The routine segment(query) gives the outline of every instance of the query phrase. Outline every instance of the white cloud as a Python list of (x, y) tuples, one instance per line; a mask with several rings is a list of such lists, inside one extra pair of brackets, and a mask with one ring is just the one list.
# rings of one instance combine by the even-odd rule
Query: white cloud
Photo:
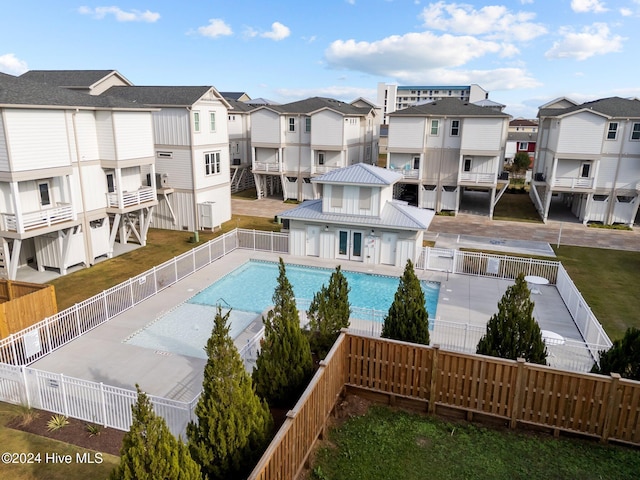
[(431, 84), (438, 84), (442, 85), (453, 84), (467, 84), (476, 83), (490, 91), (522, 89), (540, 87), (541, 83), (533, 77), (525, 70), (521, 68), (498, 68), (491, 70), (468, 70), (434, 69), (425, 74), (419, 74), (411, 71), (402, 76), (396, 77), (398, 81), (408, 85)]
[(410, 33), (400, 36), (396, 35), (372, 42), (349, 40), (336, 40), (325, 50), (325, 59), (330, 67), (351, 69), (375, 75), (398, 77), (413, 73), (422, 74), (433, 69), (459, 66), (490, 53), (499, 53), (502, 48), (500, 44), (482, 40), (469, 36), (436, 35), (430, 32)]
[(86, 15), (93, 15), (94, 18), (101, 19), (105, 18), (109, 14), (113, 15), (118, 22), (142, 22), (155, 23), (160, 17), (161, 14), (147, 10), (143, 12), (142, 11), (134, 10), (127, 12), (115, 6), (90, 8), (86, 6), (82, 6), (78, 8), (78, 13)]
[(561, 27), (560, 34), (563, 38), (559, 41), (554, 43), (553, 47), (545, 53), (545, 57), (558, 59), (567, 58), (573, 58), (580, 61), (585, 60), (596, 55), (603, 55), (609, 53), (621, 51), (624, 38), (618, 35), (612, 35), (607, 25), (603, 23), (594, 23), (593, 25), (583, 27), (582, 31), (576, 32), (570, 27)]
[(534, 0), (520, 0), (520, 3), (523, 4), (530, 4), (534, 3)]
[(287, 38), (290, 34), (290, 29), (286, 26), (279, 22), (274, 22), (271, 27), (272, 27), (271, 31), (263, 33), (259, 36), (271, 39), (275, 41), (279, 41)]
[(511, 12), (504, 6), (495, 5), (482, 7), (478, 11), (471, 5), (467, 4), (447, 3), (440, 1), (436, 3), (432, 3), (423, 9), (421, 16), (425, 24), (429, 28), (460, 34), (485, 36), (489, 39), (502, 39), (510, 41), (518, 41), (522, 42), (531, 40), (546, 33), (547, 29), (541, 24), (531, 22), (537, 15), (532, 12)]
[(20, 75), (24, 73), (28, 70), (27, 63), (24, 61), (19, 59), (12, 53), (7, 53), (9, 54), (0, 55), (0, 71), (7, 74), (16, 75)]
[(230, 26), (221, 19), (210, 19), (208, 25), (199, 27), (197, 30), (199, 34), (206, 37), (215, 38), (232, 35), (233, 32)]
[(631, 16), (633, 15), (633, 11), (631, 9), (625, 8), (620, 8), (619, 12), (620, 12), (621, 15), (626, 17)]
[(575, 12), (580, 13), (586, 13), (590, 12), (597, 13), (603, 13), (609, 10), (605, 7), (605, 3), (600, 0), (571, 0), (571, 7)]
[(355, 5), (356, 1), (357, 0), (345, 0), (346, 2), (347, 3), (351, 5)]

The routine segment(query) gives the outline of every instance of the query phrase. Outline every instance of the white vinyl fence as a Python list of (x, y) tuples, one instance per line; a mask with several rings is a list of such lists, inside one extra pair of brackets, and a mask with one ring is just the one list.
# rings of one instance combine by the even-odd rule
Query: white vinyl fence
[[(7, 402), (26, 406), (68, 416), (111, 428), (128, 431), (132, 422), (132, 405), (137, 401), (137, 392), (130, 390), (43, 371), (23, 366), (0, 364), (0, 399)], [(155, 413), (164, 418), (172, 433), (186, 440), (186, 425), (195, 418), (194, 413), (197, 398), (187, 403), (149, 395), (149, 399), (153, 405)]]
[[(287, 254), (289, 250), (288, 234), (237, 229), (210, 241), (40, 322), (20, 332), (0, 341), (0, 401), (25, 405), (127, 431), (131, 423), (131, 406), (137, 398), (134, 391), (41, 371), (27, 367), (30, 363), (116, 316), (238, 248)], [(514, 278), (520, 273), (545, 277), (556, 286), (589, 347), (586, 358), (581, 357), (584, 345), (577, 341), (576, 345), (566, 344), (561, 347), (576, 350), (572, 355), (560, 355), (554, 345), (548, 345), (552, 365), (562, 368), (584, 371), (584, 365), (598, 357), (598, 351), (610, 346), (611, 342), (562, 266), (557, 262), (430, 248), (424, 248), (416, 264), (416, 268), (482, 276)], [(450, 350), (473, 351), (485, 328), (435, 319), (430, 341)], [(184, 436), (187, 423), (192, 420), (197, 398), (188, 403), (150, 396), (157, 413), (165, 418), (172, 432)], [(351, 330), (379, 337), (385, 312), (353, 308)], [(252, 360), (263, 334), (263, 330), (249, 340), (240, 353), (246, 364)], [(301, 321), (305, 325), (308, 301), (299, 300), (298, 308), (302, 310)]]

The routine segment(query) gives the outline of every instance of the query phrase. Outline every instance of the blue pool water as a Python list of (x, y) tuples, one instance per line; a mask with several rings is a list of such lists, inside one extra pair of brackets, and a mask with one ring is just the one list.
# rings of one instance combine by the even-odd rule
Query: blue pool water
[[(249, 261), (193, 297), (188, 302), (193, 304), (226, 306), (236, 309), (261, 313), (272, 304), (272, 297), (277, 284), (278, 264), (273, 262)], [(343, 271), (350, 288), (349, 300), (352, 307), (380, 310), (386, 312), (392, 302), (400, 280), (396, 277)], [(286, 265), (286, 275), (293, 287), (295, 298), (311, 300), (323, 284), (328, 285), (333, 269), (318, 268), (293, 265)], [(426, 305), (430, 317), (435, 319), (440, 283), (421, 281), (421, 285), (425, 293)]]
[[(237, 268), (224, 277), (126, 339), (125, 343), (162, 352), (169, 352), (206, 359), (204, 348), (213, 328), (213, 321), (219, 304), (225, 314), (230, 308), (230, 336), (235, 339), (272, 304), (272, 296), (277, 284), (278, 264), (272, 262), (250, 261)], [(396, 277), (343, 271), (350, 288), (349, 300), (352, 308), (352, 318), (358, 318), (357, 309), (374, 309), (386, 313), (393, 300), (400, 280)], [(323, 284), (328, 285), (332, 269), (286, 265), (286, 275), (293, 287), (296, 298), (310, 300)], [(440, 285), (439, 283), (421, 281), (429, 318), (435, 318)], [(370, 314), (364, 313), (363, 319), (371, 320)]]

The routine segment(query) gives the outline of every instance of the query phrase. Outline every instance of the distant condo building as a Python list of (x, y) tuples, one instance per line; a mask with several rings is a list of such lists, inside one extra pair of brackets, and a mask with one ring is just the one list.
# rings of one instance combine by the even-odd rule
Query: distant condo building
[(423, 103), (446, 98), (456, 98), (464, 102), (474, 103), (479, 102), (488, 98), (489, 93), (476, 84), (461, 86), (402, 86), (382, 83), (378, 83), (377, 101), (383, 112), (383, 123), (387, 125), (387, 115), (392, 112)]

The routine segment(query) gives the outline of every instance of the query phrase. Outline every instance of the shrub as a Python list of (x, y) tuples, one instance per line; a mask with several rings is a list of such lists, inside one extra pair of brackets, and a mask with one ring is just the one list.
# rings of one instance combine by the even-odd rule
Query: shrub
[(69, 425), (68, 417), (61, 415), (53, 415), (47, 423), (47, 430), (51, 432), (59, 430)]
[(614, 341), (612, 346), (608, 350), (600, 352), (600, 364), (595, 364), (592, 370), (593, 373), (606, 374), (617, 373), (622, 377), (634, 380), (640, 380), (640, 330), (633, 327), (627, 329), (623, 338)]

